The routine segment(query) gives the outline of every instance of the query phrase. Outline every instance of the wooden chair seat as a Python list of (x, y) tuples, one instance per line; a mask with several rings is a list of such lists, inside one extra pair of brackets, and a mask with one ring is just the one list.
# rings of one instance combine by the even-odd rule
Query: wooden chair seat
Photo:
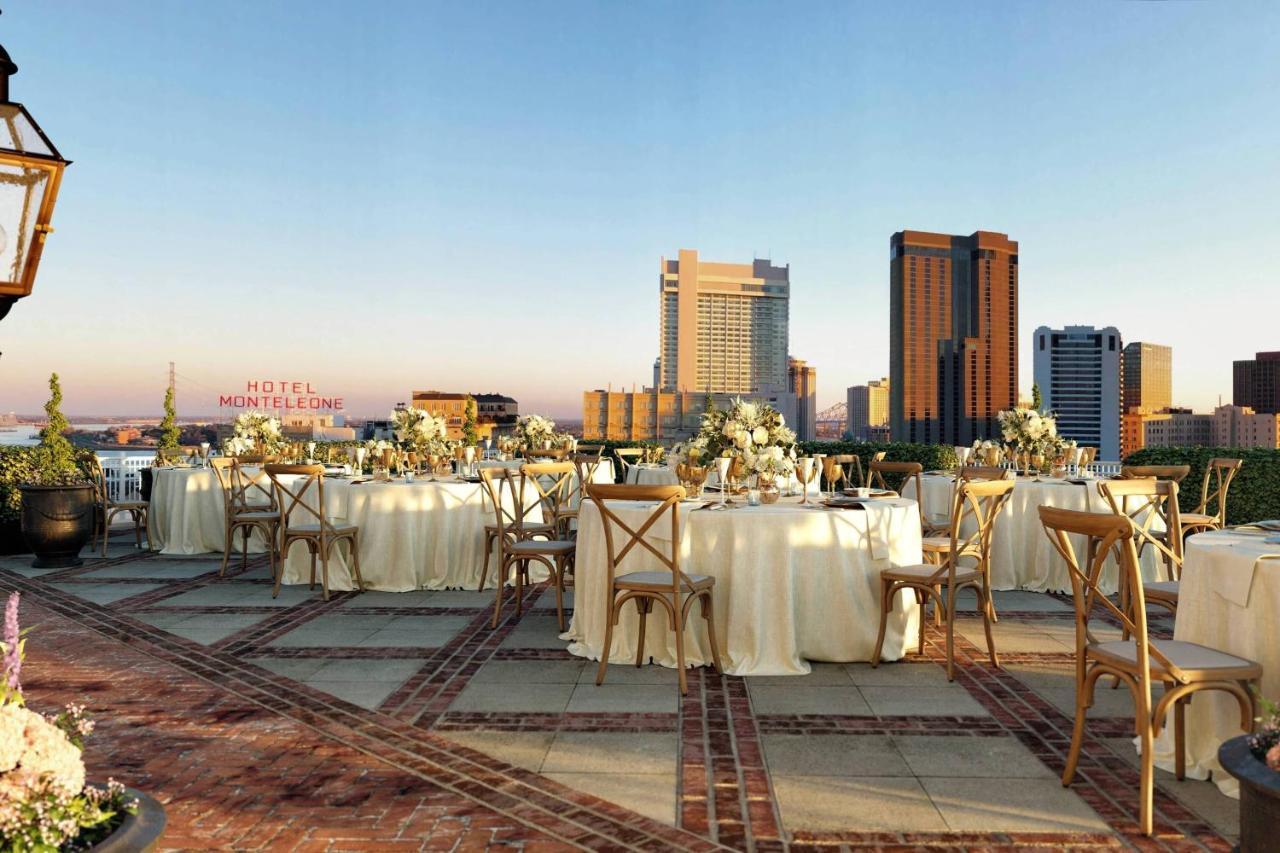
[[(526, 523), (522, 529), (522, 533), (526, 536), (543, 535), (553, 533), (555, 529), (555, 525), (544, 523)], [(485, 525), (485, 531), (487, 535), (497, 536), (498, 532), (498, 526), (494, 524)], [(514, 534), (514, 528), (508, 527), (504, 530), (508, 534)]]
[(506, 550), (511, 554), (530, 554), (555, 555), (572, 554), (576, 549), (576, 543), (572, 541), (560, 540), (547, 540), (525, 539), (509, 545)]
[(1179, 581), (1160, 581), (1156, 582), (1143, 583), (1144, 597), (1149, 600), (1157, 598), (1176, 603), (1178, 599)]
[[(940, 567), (934, 564), (916, 564), (885, 569), (881, 573), (881, 578), (885, 580), (909, 584), (915, 584), (929, 581), (933, 577), (939, 575)], [(983, 572), (978, 567), (957, 567), (954, 576), (956, 583), (960, 584), (974, 581), (983, 578)], [(947, 583), (947, 573), (943, 571), (936, 583), (943, 584)]]
[[(670, 591), (672, 584), (671, 573), (664, 571), (635, 571), (614, 578), (614, 587), (622, 589), (649, 590), (661, 590)], [(712, 576), (685, 573), (682, 582), (682, 588), (689, 592), (711, 588), (716, 580)]]
[(233, 519), (240, 521), (261, 521), (271, 523), (277, 523), (279, 519), (279, 512), (272, 510), (251, 510), (249, 511), (242, 511), (233, 513)]
[[(1174, 669), (1170, 669), (1154, 653), (1150, 658), (1152, 677), (1157, 680), (1182, 684), (1209, 681), (1246, 681), (1261, 678), (1262, 666), (1250, 660), (1195, 643), (1182, 641), (1162, 641), (1150, 640), (1150, 646), (1166, 658)], [(1114, 641), (1086, 646), (1086, 653), (1091, 658), (1130, 670), (1136, 670), (1137, 642), (1130, 641)]]
[(1216, 527), (1218, 523), (1216, 516), (1200, 513), (1181, 513), (1181, 518), (1184, 528), (1188, 526), (1211, 526)]
[(127, 510), (146, 510), (149, 505), (147, 501), (112, 501), (110, 505), (112, 509)]
[(941, 553), (950, 551), (951, 538), (948, 534), (947, 536), (927, 536), (922, 539), (922, 550), (926, 552), (937, 552)]
[(347, 523), (344, 519), (330, 519), (327, 525), (316, 523), (297, 524), (286, 527), (285, 536), (319, 536), (323, 529), (332, 535), (345, 536), (358, 532), (358, 526)]

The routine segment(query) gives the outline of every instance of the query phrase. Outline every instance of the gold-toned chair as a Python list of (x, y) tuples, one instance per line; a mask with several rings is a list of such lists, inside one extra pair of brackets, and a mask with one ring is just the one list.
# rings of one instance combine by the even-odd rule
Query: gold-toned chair
[(1191, 469), (1189, 465), (1123, 465), (1120, 470), (1120, 479), (1142, 479), (1146, 478), (1162, 480), (1171, 480), (1180, 485), (1189, 474)]
[[(1105, 481), (1099, 484), (1099, 489), (1114, 515), (1128, 519), (1133, 528), (1133, 538), (1139, 559), (1148, 546), (1158, 551), (1166, 570), (1167, 579), (1141, 583), (1147, 603), (1159, 605), (1176, 615), (1180, 576), (1183, 563), (1183, 537), (1178, 505), (1178, 485), (1174, 480), (1135, 479)], [(1120, 602), (1122, 608), (1129, 604), (1125, 587), (1120, 586)], [(1155, 521), (1161, 521), (1164, 531), (1155, 528)]]
[[(550, 539), (556, 536), (556, 528), (553, 523), (528, 521), (527, 517), (540, 500), (536, 492), (517, 496), (516, 491), (519, 482), (512, 482), (508, 491), (502, 475), (495, 474), (486, 480), (485, 471), (506, 471), (513, 481), (518, 481), (518, 470), (499, 465), (480, 468), (482, 510), (499, 512), (502, 524), (486, 524), (484, 528), (484, 546), (482, 572), (477, 591), (483, 591), (487, 579), (490, 557), (500, 538), (511, 538), (519, 535), (527, 538), (540, 537)], [(499, 550), (499, 565), (501, 565), (501, 550)], [(499, 580), (503, 577), (499, 569)]]
[[(575, 542), (555, 539), (533, 539), (530, 531), (525, 529), (525, 516), (528, 508), (521, 497), (529, 489), (540, 497), (534, 503), (542, 506), (545, 513), (548, 501), (559, 504), (573, 470), (572, 463), (529, 463), (521, 466), (518, 475), (509, 468), (495, 467), (481, 469), (482, 483), (495, 507), (499, 570), (494, 612), (490, 627), (496, 628), (500, 617), (507, 579), (515, 568), (517, 614), (523, 613), (523, 593), (531, 563), (537, 562), (548, 569), (555, 589), (558, 626), (561, 631), (566, 630), (563, 605), (564, 577), (571, 569), (576, 550)], [(509, 492), (511, 504), (516, 510), (514, 517), (505, 511), (504, 491)], [(554, 478), (555, 485), (547, 488), (540, 477)], [(556, 526), (553, 513), (550, 532), (542, 535), (553, 536)]]
[(593, 455), (598, 458), (603, 456), (605, 445), (601, 444), (595, 444), (579, 443), (576, 448), (576, 455)]
[[(328, 566), (332, 547), (347, 541), (357, 589), (363, 591), (364, 587), (360, 571), (358, 526), (347, 523), (345, 519), (329, 519), (325, 512), (324, 487), (324, 465), (266, 464), (264, 469), (273, 484), (280, 513), (280, 540), (279, 563), (281, 569), (276, 573), (273, 596), (278, 596), (283, 574), (283, 565), (293, 543), (301, 541), (307, 545), (311, 558), (310, 589), (315, 587), (317, 556), (322, 565), (322, 593), (325, 600), (329, 598)], [(286, 484), (279, 478), (287, 476), (299, 478)], [(313, 495), (314, 507), (308, 501), (308, 495)]]
[(866, 471), (866, 478), (864, 484), (868, 488), (872, 487), (872, 480), (873, 476), (871, 466), (876, 463), (884, 461), (887, 455), (887, 451), (880, 450), (873, 453), (868, 462), (868, 467)]
[(157, 448), (157, 459), (161, 464), (192, 463), (199, 458), (199, 447), (181, 446), (183, 447), (169, 447)]
[[(946, 624), (947, 637), (946, 650), (948, 680), (954, 680), (954, 639), (956, 595), (961, 588), (972, 587), (977, 595), (992, 666), (999, 668), (999, 663), (991, 629), (994, 616), (990, 587), (990, 550), (995, 524), (1014, 487), (1013, 480), (961, 482), (957, 487), (947, 553), (938, 556), (940, 562), (890, 568), (881, 571), (881, 617), (872, 666), (878, 667), (889, 616), (898, 592), (905, 589), (913, 590), (921, 607), (919, 626), (919, 652), (924, 650), (924, 606), (930, 599)], [(958, 532), (965, 529), (965, 521), (972, 521), (972, 531), (962, 537)], [(960, 560), (974, 560), (974, 566), (961, 567)]]
[(527, 449), (524, 454), (525, 458), (529, 460), (543, 460), (560, 461), (565, 459), (571, 453), (567, 448), (559, 447), (545, 448)]
[(265, 473), (247, 472), (241, 460), (230, 457), (214, 457), (209, 460), (221, 488), (224, 500), (224, 553), (219, 575), (224, 576), (233, 546), (236, 530), (240, 531), (242, 538), (242, 567), (247, 566), (247, 552), (249, 539), (255, 530), (261, 532), (266, 541), (273, 581), (277, 574), (276, 553), (278, 532), (281, 516), (270, 479)]
[[(930, 513), (924, 517), (924, 536), (930, 540), (929, 546), (925, 554), (945, 552), (950, 531), (951, 518), (949, 512), (946, 516)], [(960, 482), (986, 480), (1002, 480), (1007, 478), (1009, 470), (999, 466), (966, 465), (960, 468), (954, 481), (957, 486)], [(954, 504), (956, 490), (953, 486), (951, 498)]]
[[(918, 462), (901, 462), (881, 460), (875, 460), (870, 463), (868, 483), (870, 488), (879, 488), (897, 495), (904, 484), (911, 482), (914, 486), (917, 504), (923, 535), (930, 544), (925, 550), (946, 551), (947, 543), (940, 544), (934, 541), (947, 538), (938, 534), (947, 530), (951, 519), (932, 519), (926, 513), (924, 504), (922, 472), (924, 467)], [(886, 474), (900, 479), (897, 483), (898, 489), (891, 488), (885, 477)]]
[[(675, 633), (679, 688), (682, 695), (687, 693), (684, 650), (684, 634), (690, 608), (695, 601), (701, 602), (701, 616), (705, 619), (715, 670), (722, 673), (714, 620), (712, 592), (716, 580), (711, 576), (685, 573), (680, 566), (680, 533), (678, 505), (686, 494), (682, 486), (632, 485), (594, 485), (588, 486), (588, 494), (599, 510), (605, 534), (609, 592), (609, 608), (603, 647), (596, 679), (597, 686), (603, 683), (607, 670), (613, 630), (626, 603), (634, 600), (639, 616), (636, 667), (644, 665), (647, 616), (657, 602), (667, 611), (670, 629)], [(628, 502), (659, 501), (643, 524), (633, 528), (609, 509), (608, 501)], [(663, 569), (618, 574), (619, 569), (626, 556), (639, 548), (646, 549), (661, 562)], [(644, 537), (668, 513), (670, 517), (669, 553), (665, 553)]]
[(643, 461), (645, 452), (643, 448), (614, 448), (614, 454), (619, 464), (619, 474), (621, 483), (626, 483), (631, 469)]
[[(1154, 641), (1149, 636), (1132, 521), (1112, 514), (1080, 512), (1041, 505), (1039, 512), (1044, 530), (1069, 569), (1075, 607), (1076, 643), (1076, 709), (1072, 740), (1062, 778), (1063, 786), (1070, 785), (1077, 767), (1089, 709), (1092, 705), (1097, 680), (1109, 674), (1128, 686), (1134, 701), (1137, 734), (1141, 741), (1140, 804), (1140, 830), (1148, 836), (1153, 833), (1154, 742), (1164, 728), (1167, 712), (1173, 711), (1176, 771), (1177, 779), (1185, 778), (1185, 705), (1197, 691), (1220, 690), (1234, 697), (1239, 705), (1241, 728), (1250, 732), (1255, 712), (1250, 687), (1255, 687), (1263, 671), (1259, 663), (1186, 641)], [(1098, 587), (1107, 554), (1116, 552), (1120, 569), (1119, 583), (1127, 589), (1133, 606), (1125, 609), (1112, 602)], [(1090, 629), (1097, 610), (1118, 620), (1130, 637), (1124, 640), (1101, 642)], [(1095, 554), (1082, 570), (1069, 535), (1073, 534), (1100, 542)], [(1151, 691), (1154, 681), (1163, 685), (1163, 694), (1155, 701)]]
[(564, 523), (561, 538), (567, 538), (576, 532), (572, 527), (572, 523), (577, 520), (582, 503), (586, 500), (586, 486), (594, 481), (603, 460), (599, 454), (587, 453), (576, 453), (571, 455), (569, 461), (574, 467), (574, 476), (560, 517)]
[[(1232, 482), (1243, 464), (1243, 459), (1221, 458), (1211, 458), (1209, 462), (1202, 481), (1201, 498), (1196, 510), (1181, 516), (1184, 538), (1208, 530), (1222, 529), (1226, 523), (1226, 505), (1228, 491)], [(1215, 512), (1209, 513), (1210, 504), (1216, 505)]]
[(142, 549), (142, 531), (147, 528), (148, 502), (140, 500), (134, 501), (112, 499), (104, 470), (96, 454), (88, 454), (90, 479), (94, 488), (97, 516), (101, 524), (102, 538), (102, 557), (106, 557), (111, 524), (115, 517), (125, 513), (129, 515), (134, 527), (136, 548)]

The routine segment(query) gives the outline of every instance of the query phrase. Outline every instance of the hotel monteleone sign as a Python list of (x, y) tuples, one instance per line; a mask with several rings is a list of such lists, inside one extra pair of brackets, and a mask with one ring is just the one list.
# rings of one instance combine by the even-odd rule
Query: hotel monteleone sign
[(343, 397), (323, 396), (317, 392), (309, 381), (300, 381), (271, 379), (247, 380), (243, 394), (219, 394), (219, 407), (313, 412), (340, 411), (345, 407)]

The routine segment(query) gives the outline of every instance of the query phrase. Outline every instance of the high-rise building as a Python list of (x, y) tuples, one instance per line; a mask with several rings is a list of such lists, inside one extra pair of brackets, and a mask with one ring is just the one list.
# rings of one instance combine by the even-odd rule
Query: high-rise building
[(1135, 406), (1122, 415), (1121, 460), (1144, 447), (1195, 447), (1212, 445), (1214, 436), (1214, 416), (1210, 414), (1196, 414), (1189, 409), (1170, 408), (1157, 412), (1149, 412)]
[(1137, 409), (1147, 412), (1158, 412), (1172, 407), (1172, 347), (1145, 342), (1131, 342), (1124, 347), (1122, 354), (1122, 411), (1126, 412)]
[(1234, 405), (1216, 407), (1213, 416), (1214, 445), (1220, 447), (1243, 448), (1280, 448), (1280, 413), (1273, 412), (1259, 413), (1248, 407)]
[(1233, 367), (1233, 405), (1241, 407), (1249, 407), (1256, 413), (1280, 413), (1280, 352), (1258, 352), (1253, 360), (1235, 360)]
[(847, 390), (846, 404), (847, 408), (848, 430), (855, 440), (864, 441), (878, 440), (885, 437), (889, 422), (889, 402), (890, 380), (886, 378), (870, 381), (865, 385), (850, 386)]
[(1116, 461), (1120, 459), (1121, 395), (1120, 389), (1122, 344), (1120, 332), (1114, 327), (1070, 326), (1056, 330), (1041, 326), (1033, 334), (1034, 356), (1034, 378), (1041, 391), (1045, 407), (1056, 414), (1059, 434), (1080, 444), (1098, 448), (1098, 459)]
[(816, 368), (809, 365), (804, 360), (788, 357), (788, 383), (790, 391), (795, 397), (796, 420), (791, 426), (800, 441), (811, 441), (816, 439), (817, 425)]
[(1018, 244), (1001, 233), (978, 231), (968, 237), (907, 230), (892, 234), (890, 268), (891, 318), (890, 425), (894, 440), (928, 443), (963, 444), (998, 434), (997, 412), (1015, 406), (1018, 395)]
[(775, 267), (769, 259), (758, 259), (749, 264), (701, 262), (696, 250), (681, 249), (677, 258), (660, 260), (660, 349), (659, 360), (660, 390), (708, 393), (776, 393), (788, 389), (789, 267)]

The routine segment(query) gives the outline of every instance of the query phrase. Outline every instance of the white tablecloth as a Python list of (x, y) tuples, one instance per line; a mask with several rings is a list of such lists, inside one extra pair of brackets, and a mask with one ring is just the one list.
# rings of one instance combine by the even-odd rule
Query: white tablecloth
[[(698, 502), (681, 505), (681, 569), (716, 577), (713, 599), (720, 654), (727, 672), (737, 675), (784, 675), (809, 673), (808, 661), (868, 661), (874, 649), (880, 615), (880, 571), (888, 567), (922, 562), (920, 530), (915, 502), (902, 499), (873, 501), (865, 511), (835, 511), (801, 508), (793, 498), (769, 506), (747, 507), (726, 511), (696, 510)], [(596, 660), (600, 659), (608, 610), (607, 563), (602, 521), (597, 507), (589, 502), (582, 510), (578, 544), (573, 621), (567, 634), (570, 653)], [(916, 637), (919, 609), (913, 594), (903, 591), (889, 620), (882, 659), (898, 660)], [(676, 666), (675, 642), (664, 613), (655, 608), (649, 617), (645, 652), (664, 666)], [(636, 608), (628, 603), (613, 633), (611, 661), (634, 661), (638, 625)], [(697, 666), (710, 662), (710, 651), (699, 605), (691, 607), (685, 646), (686, 663)], [(662, 568), (659, 561), (639, 546), (623, 562), (620, 572)], [(635, 527), (652, 511), (652, 505), (614, 502), (618, 516)], [(664, 545), (656, 529), (649, 534), (660, 551)], [(668, 520), (654, 527), (670, 530)]]
[[(189, 468), (155, 468), (148, 514), (148, 538), (152, 548), (168, 555), (189, 555), (207, 553), (223, 553), (225, 537), (224, 497), (215, 472), (211, 469)], [(265, 543), (261, 536), (256, 534), (251, 537), (249, 552), (262, 553)], [(239, 548), (241, 540), (238, 532), (234, 545)]]
[[(1256, 661), (1264, 667), (1260, 691), (1269, 698), (1280, 696), (1280, 559), (1259, 559), (1280, 557), (1280, 544), (1265, 544), (1266, 534), (1227, 531), (1199, 533), (1187, 539), (1174, 639), (1193, 642)], [(1217, 751), (1222, 742), (1242, 733), (1236, 699), (1224, 693), (1204, 692), (1195, 695), (1185, 712), (1188, 777), (1198, 779), (1212, 778), (1225, 795), (1238, 797), (1238, 783), (1217, 763)], [(1156, 763), (1167, 770), (1174, 770), (1172, 719), (1155, 746)]]
[(679, 481), (674, 468), (667, 466), (641, 464), (628, 466), (625, 480), (627, 484), (637, 485), (678, 485)]
[[(1093, 513), (1110, 513), (1110, 508), (1094, 482), (1084, 485), (1019, 478), (1001, 516), (997, 521), (992, 541), (991, 580), (993, 588), (999, 590), (1015, 589), (1071, 593), (1071, 581), (1066, 565), (1045, 534), (1038, 513), (1038, 507), (1043, 505)], [(954, 499), (954, 482), (950, 476), (926, 475), (922, 478), (926, 516), (949, 517)], [(1147, 547), (1141, 558), (1142, 575), (1147, 581), (1165, 579), (1165, 570), (1155, 549)], [(1101, 586), (1107, 594), (1116, 591), (1116, 565), (1112, 558), (1104, 569)], [(1073, 537), (1078, 558), (1083, 560), (1085, 553), (1084, 537)], [(903, 488), (903, 497), (915, 497), (914, 481), (908, 481)], [(1158, 521), (1151, 526), (1153, 530), (1164, 529)]]

